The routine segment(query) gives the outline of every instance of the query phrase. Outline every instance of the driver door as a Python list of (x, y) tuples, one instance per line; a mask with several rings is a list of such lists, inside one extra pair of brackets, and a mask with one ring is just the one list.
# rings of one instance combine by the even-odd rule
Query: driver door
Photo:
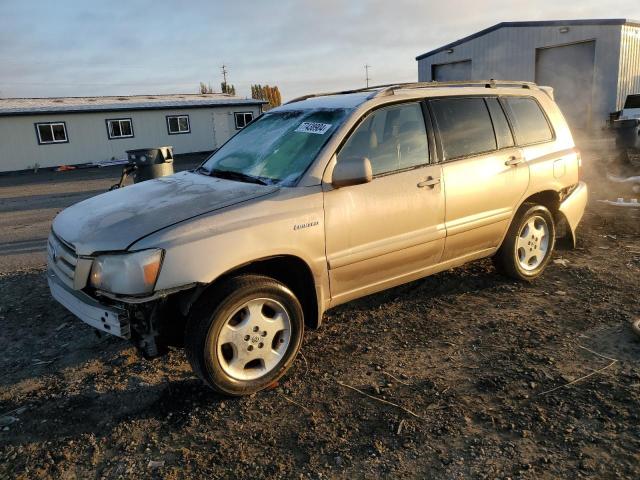
[(441, 167), (430, 163), (429, 145), (422, 105), (418, 101), (379, 109), (367, 115), (337, 154), (336, 162), (354, 156), (369, 158), (372, 166), (373, 180), (368, 183), (334, 189), (329, 183), (324, 185), (324, 195), (326, 248), (332, 300), (333, 305), (421, 277), (426, 269), (440, 261), (446, 236), (444, 223), (445, 209)]

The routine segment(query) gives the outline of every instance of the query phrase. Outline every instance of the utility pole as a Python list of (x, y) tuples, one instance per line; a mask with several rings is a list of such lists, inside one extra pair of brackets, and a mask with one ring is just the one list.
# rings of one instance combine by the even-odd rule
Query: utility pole
[(367, 64), (366, 63), (364, 67), (365, 69), (365, 76), (366, 86), (368, 89), (369, 85), (369, 79), (370, 81), (369, 73), (369, 69), (371, 66)]
[(221, 68), (223, 76), (223, 80), (226, 86), (227, 80), (227, 74), (228, 72), (226, 68), (226, 65), (223, 64)]

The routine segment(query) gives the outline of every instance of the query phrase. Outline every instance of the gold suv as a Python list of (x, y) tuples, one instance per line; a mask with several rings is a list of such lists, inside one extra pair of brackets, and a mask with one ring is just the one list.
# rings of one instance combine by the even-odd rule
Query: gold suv
[(228, 395), (243, 395), (265, 388), (287, 372), (301, 346), (304, 326), (319, 326), (324, 311), (339, 304), (484, 257), (492, 257), (499, 271), (520, 280), (532, 281), (549, 263), (557, 237), (575, 244), (575, 232), (587, 202), (587, 186), (579, 180), (581, 158), (550, 89), (526, 82), (491, 82), (403, 84), (303, 97), (263, 114), (234, 136), (195, 170), (140, 183), (94, 197), (64, 210), (54, 221), (49, 241), (48, 279), (52, 295), (80, 319), (98, 329), (131, 340), (147, 358), (163, 354), (170, 345), (185, 346), (194, 371), (210, 386)]

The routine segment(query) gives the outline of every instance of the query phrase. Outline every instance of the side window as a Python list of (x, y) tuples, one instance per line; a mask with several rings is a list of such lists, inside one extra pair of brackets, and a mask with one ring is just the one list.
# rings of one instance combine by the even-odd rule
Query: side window
[(453, 98), (439, 99), (431, 101), (432, 108), (441, 138), (444, 156), (446, 160), (492, 151), (496, 149), (496, 141), (490, 115), (483, 97), (473, 98)]
[(504, 112), (497, 98), (485, 98), (490, 112), (496, 137), (498, 148), (514, 147), (514, 139)]
[(524, 145), (549, 141), (553, 139), (553, 134), (546, 118), (536, 100), (530, 97), (506, 97), (505, 100), (512, 114), (516, 138), (519, 145)]
[(413, 167), (429, 163), (428, 142), (422, 109), (419, 103), (412, 103), (379, 109), (370, 114), (352, 134), (338, 154), (337, 161), (351, 156), (366, 157), (371, 161), (373, 175), (376, 175)]

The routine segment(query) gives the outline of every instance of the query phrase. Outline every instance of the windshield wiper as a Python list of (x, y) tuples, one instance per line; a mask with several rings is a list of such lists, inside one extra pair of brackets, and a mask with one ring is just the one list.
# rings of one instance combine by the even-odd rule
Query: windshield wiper
[(245, 173), (226, 170), (213, 169), (212, 171), (208, 173), (211, 176), (233, 180), (241, 181), (263, 185), (268, 185), (265, 181), (257, 177), (246, 174)]

